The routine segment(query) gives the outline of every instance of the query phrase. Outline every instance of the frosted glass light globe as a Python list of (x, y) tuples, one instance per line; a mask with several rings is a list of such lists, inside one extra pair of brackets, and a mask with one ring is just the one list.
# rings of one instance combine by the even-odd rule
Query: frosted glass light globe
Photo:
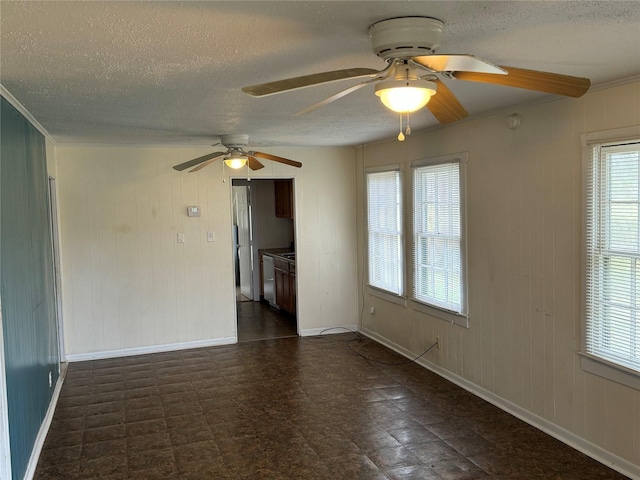
[(247, 160), (246, 158), (241, 158), (235, 157), (237, 158), (231, 158), (224, 160), (225, 164), (229, 167), (233, 169), (238, 169), (242, 167), (246, 164)]
[(436, 94), (436, 87), (435, 83), (424, 80), (394, 80), (379, 83), (376, 87), (376, 93), (386, 107), (395, 112), (402, 113), (413, 112), (422, 108), (428, 103), (432, 95)]

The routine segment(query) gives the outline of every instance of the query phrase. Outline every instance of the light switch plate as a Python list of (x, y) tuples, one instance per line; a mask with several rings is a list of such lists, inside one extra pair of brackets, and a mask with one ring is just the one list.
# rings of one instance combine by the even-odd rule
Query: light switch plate
[(177, 233), (177, 242), (180, 243), (184, 243), (184, 233)]
[(198, 206), (189, 206), (188, 205), (187, 210), (188, 217), (200, 217), (201, 213), (200, 212), (200, 207)]

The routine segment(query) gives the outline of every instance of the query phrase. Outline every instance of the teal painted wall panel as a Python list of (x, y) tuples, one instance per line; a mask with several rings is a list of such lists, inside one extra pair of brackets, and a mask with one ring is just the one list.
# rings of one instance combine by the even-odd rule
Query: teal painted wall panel
[[(2, 304), (5, 362), (12, 472), (12, 479), (23, 479), (37, 435), (47, 411), (59, 373), (59, 359), (55, 305), (54, 279), (49, 211), (48, 180), (44, 137), (2, 97), (0, 109), (0, 234), (2, 238), (0, 245), (0, 292)], [(51, 371), (53, 383), (50, 388), (48, 379)]]

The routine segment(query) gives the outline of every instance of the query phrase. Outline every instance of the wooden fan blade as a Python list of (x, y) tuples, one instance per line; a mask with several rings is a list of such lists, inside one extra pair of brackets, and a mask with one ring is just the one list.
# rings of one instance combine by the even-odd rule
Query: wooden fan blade
[(249, 153), (254, 156), (270, 160), (289, 165), (295, 167), (299, 168), (303, 165), (300, 162), (273, 155), (257, 151), (253, 151)]
[(491, 74), (506, 74), (507, 72), (501, 68), (489, 62), (482, 60), (471, 55), (459, 54), (461, 55), (432, 55), (413, 57), (411, 60), (435, 72), (449, 72), (458, 71), (473, 72)]
[(218, 154), (219, 155), (206, 161), (197, 166), (189, 171), (189, 173), (197, 172), (207, 166), (221, 158), (223, 158), (226, 154), (226, 152), (217, 152)]
[(497, 75), (467, 72), (454, 72), (453, 76), (458, 79), (463, 80), (522, 88), (531, 90), (577, 98), (585, 94), (588, 90), (591, 84), (590, 80), (586, 78), (576, 77), (559, 74), (524, 69), (512, 67), (502, 66), (501, 68), (507, 71), (508, 75)]
[(308, 75), (250, 86), (243, 87), (242, 91), (256, 97), (261, 97), (312, 86), (346, 79), (377, 75), (379, 72), (375, 70), (366, 68), (353, 68)]
[(183, 163), (173, 166), (174, 169), (178, 171), (182, 171), (206, 161), (214, 157), (217, 157), (225, 154), (225, 152), (214, 152)]
[(460, 120), (468, 116), (469, 114), (451, 91), (442, 81), (435, 79), (436, 86), (436, 94), (432, 96), (426, 106), (441, 124), (449, 124)]
[(247, 155), (249, 168), (252, 170), (258, 170), (264, 168), (264, 165), (260, 162), (253, 156), (249, 154)]

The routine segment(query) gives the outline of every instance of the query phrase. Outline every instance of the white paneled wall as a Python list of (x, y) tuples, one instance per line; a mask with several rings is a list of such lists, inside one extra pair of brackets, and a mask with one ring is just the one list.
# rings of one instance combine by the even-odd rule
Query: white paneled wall
[[(394, 345), (418, 355), (439, 336), (441, 348), (428, 353), (427, 360), (478, 391), (482, 391), (553, 428), (586, 445), (609, 452), (640, 469), (640, 392), (582, 371), (580, 366), (582, 207), (581, 133), (640, 124), (640, 86), (638, 82), (593, 92), (580, 99), (561, 99), (443, 128), (432, 133), (414, 134), (403, 143), (392, 141), (366, 146), (360, 160), (366, 167), (404, 162), (408, 173), (411, 160), (465, 151), (469, 153), (467, 176), (467, 202), (470, 329), (464, 329), (364, 293), (363, 328)], [(517, 111), (523, 119), (518, 130), (507, 129), (507, 116)], [(359, 216), (363, 216), (363, 190), (359, 181)], [(376, 315), (368, 314), (370, 305), (376, 305)], [(361, 219), (359, 237), (364, 236)]]
[[(174, 171), (171, 166), (211, 151), (203, 148), (176, 148), (56, 146), (62, 258), (64, 325), (67, 354), (74, 358), (111, 355), (190, 345), (234, 342), (236, 337), (235, 296), (232, 249), (230, 168), (224, 170), (220, 161), (194, 174)], [(269, 178), (295, 177), (297, 246), (298, 318), (301, 332), (339, 325), (357, 324), (355, 169), (355, 154), (351, 148), (288, 149), (282, 148), (271, 153), (300, 160), (304, 167), (297, 169), (266, 161), (266, 167), (251, 175)], [(201, 206), (201, 217), (187, 218), (186, 206)], [(215, 242), (206, 242), (207, 231), (215, 232)], [(185, 243), (177, 243), (177, 233), (184, 233)], [(239, 176), (247, 178), (245, 170)]]

